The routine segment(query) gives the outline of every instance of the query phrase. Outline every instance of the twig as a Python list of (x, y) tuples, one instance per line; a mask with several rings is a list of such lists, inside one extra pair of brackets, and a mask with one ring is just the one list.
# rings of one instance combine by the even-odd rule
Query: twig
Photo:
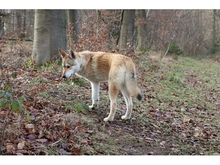
[(148, 9), (146, 15), (146, 19), (148, 17), (150, 10), (151, 9)]
[(170, 47), (170, 42), (165, 53), (162, 57), (161, 60), (162, 61), (165, 56), (166, 56), (168, 52)]
[(60, 143), (61, 140), (59, 140), (55, 142), (50, 145), (51, 146), (53, 147), (54, 146), (58, 143)]
[(22, 48), (30, 51), (31, 49), (28, 48), (22, 44), (20, 40), (17, 40), (17, 42)]

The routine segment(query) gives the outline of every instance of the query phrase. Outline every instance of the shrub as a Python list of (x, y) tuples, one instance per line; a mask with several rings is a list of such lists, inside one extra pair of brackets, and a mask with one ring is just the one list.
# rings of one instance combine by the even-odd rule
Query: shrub
[[(28, 111), (22, 106), (22, 104), (24, 100), (22, 97), (18, 98), (19, 99), (15, 99), (13, 98), (12, 89), (12, 83), (10, 83), (10, 79), (7, 78), (7, 76), (1, 73), (1, 80), (3, 81), (0, 81), (0, 110), (7, 108), (10, 109), (15, 112), (19, 114), (22, 113), (26, 114), (26, 117), (29, 122), (30, 118)], [(11, 77), (16, 78), (16, 74), (14, 71), (11, 75)]]
[(174, 43), (171, 43), (169, 47), (168, 53), (173, 54), (179, 55), (183, 53), (183, 52), (180, 48), (179, 46)]

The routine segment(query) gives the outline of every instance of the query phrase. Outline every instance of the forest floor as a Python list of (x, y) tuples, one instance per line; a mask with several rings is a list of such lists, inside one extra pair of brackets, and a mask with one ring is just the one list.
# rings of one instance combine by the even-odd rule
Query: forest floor
[(134, 98), (134, 108), (131, 119), (125, 121), (120, 118), (126, 112), (126, 105), (120, 93), (118, 100), (118, 108), (114, 122), (104, 122), (103, 119), (108, 115), (110, 102), (108, 96), (108, 87), (107, 83), (102, 83), (100, 91), (100, 107), (96, 110), (90, 110), (87, 106), (91, 104), (91, 88), (88, 82), (75, 76), (70, 79), (66, 80), (61, 79), (61, 64), (59, 60), (55, 60), (37, 68), (30, 58), (30, 50), (27, 45), (11, 43), (10, 46), (2, 47), (0, 53), (0, 125), (0, 151), (1, 155), (220, 155), (220, 60), (217, 56), (210, 58), (166, 56), (162, 61), (157, 54), (146, 56), (130, 56), (136, 64), (137, 70), (138, 84), (142, 92), (143, 100), (139, 102)]

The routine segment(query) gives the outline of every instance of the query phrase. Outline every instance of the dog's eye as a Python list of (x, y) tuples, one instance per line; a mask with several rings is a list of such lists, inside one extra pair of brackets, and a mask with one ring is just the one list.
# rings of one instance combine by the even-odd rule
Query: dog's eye
[(70, 66), (66, 66), (66, 68), (70, 68)]

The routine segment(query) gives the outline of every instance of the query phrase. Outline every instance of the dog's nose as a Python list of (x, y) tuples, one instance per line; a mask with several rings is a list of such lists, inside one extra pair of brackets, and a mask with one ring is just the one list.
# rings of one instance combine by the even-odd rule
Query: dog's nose
[(62, 78), (66, 78), (65, 74), (64, 76), (63, 74)]

